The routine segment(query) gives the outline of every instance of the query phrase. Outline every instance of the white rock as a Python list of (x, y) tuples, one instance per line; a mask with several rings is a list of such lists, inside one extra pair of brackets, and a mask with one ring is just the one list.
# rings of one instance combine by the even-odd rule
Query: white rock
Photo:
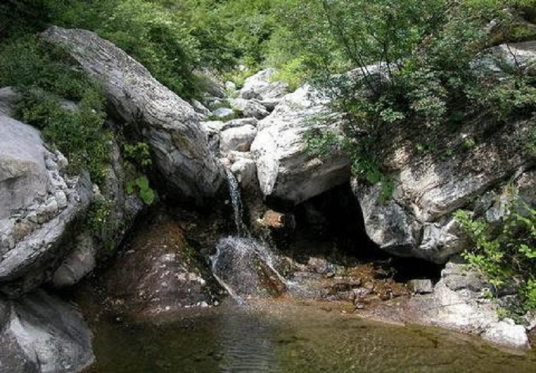
[(257, 129), (253, 126), (249, 125), (244, 125), (246, 126), (229, 128), (221, 133), (220, 148), (221, 152), (225, 154), (230, 151), (240, 151), (245, 152), (249, 151), (251, 144), (255, 138), (257, 133)]
[[(257, 161), (257, 173), (261, 189), (264, 195), (276, 197), (297, 204), (347, 181), (350, 179), (350, 159), (337, 151), (332, 152), (326, 159), (320, 159), (307, 153), (306, 148), (306, 142), (303, 135), (314, 124), (310, 123), (319, 115), (329, 115), (325, 100), (315, 99), (317, 94), (310, 86), (305, 86), (286, 96), (271, 114), (259, 122), (259, 132), (252, 145), (251, 149)], [(325, 125), (319, 124), (314, 127), (327, 129)]]
[(525, 328), (521, 325), (512, 325), (513, 321), (509, 322), (504, 320), (490, 326), (482, 335), (482, 338), (490, 342), (516, 348), (529, 348), (529, 340)]
[(282, 97), (288, 93), (288, 84), (281, 82), (273, 82), (272, 78), (276, 71), (275, 69), (264, 69), (246, 79), (242, 88), (239, 93), (239, 97), (246, 99), (256, 99), (263, 100)]
[(230, 100), (230, 104), (234, 111), (241, 113), (246, 117), (253, 117), (258, 119), (262, 119), (269, 115), (269, 113), (265, 106), (264, 106), (257, 100), (252, 99), (248, 100), (240, 98)]
[(241, 187), (244, 188), (255, 186), (257, 185), (256, 170), (256, 164), (254, 160), (250, 159), (242, 158), (233, 163), (230, 170), (235, 176)]

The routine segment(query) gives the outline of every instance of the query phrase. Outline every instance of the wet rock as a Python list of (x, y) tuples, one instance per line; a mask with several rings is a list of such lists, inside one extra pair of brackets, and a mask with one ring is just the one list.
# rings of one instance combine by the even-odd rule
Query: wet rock
[(255, 187), (257, 185), (256, 170), (256, 165), (255, 160), (244, 158), (238, 160), (233, 163), (230, 170), (235, 176), (242, 189)]
[(221, 107), (219, 108), (218, 108), (213, 111), (213, 115), (218, 118), (223, 119), (230, 119), (234, 117), (235, 115), (234, 111), (230, 108)]
[(204, 303), (212, 304), (214, 299), (209, 281), (209, 275), (195, 252), (186, 241), (184, 233), (177, 223), (167, 216), (159, 216), (149, 227), (138, 232), (127, 245), (128, 250), (123, 253), (105, 276), (105, 282), (109, 298), (107, 303), (114, 311), (127, 314), (136, 317), (156, 317), (188, 307), (197, 307)]
[(264, 227), (272, 228), (276, 229), (280, 229), (285, 227), (293, 229), (295, 224), (294, 217), (290, 214), (286, 214), (282, 213), (272, 210), (267, 210), (261, 218), (257, 220), (258, 224)]
[(191, 106), (153, 78), (147, 69), (114, 45), (89, 31), (52, 27), (41, 35), (45, 41), (63, 47), (89, 74), (102, 81), (110, 104), (116, 115), (128, 123), (135, 123), (141, 134), (148, 142), (154, 155), (156, 166), (169, 183), (178, 196), (199, 203), (215, 195), (223, 182), (223, 173), (211, 154), (204, 133), (200, 130), (197, 115)]
[(94, 360), (91, 345), (91, 332), (79, 313), (71, 305), (50, 296), (42, 291), (38, 291), (15, 301), (0, 300), (0, 330), (0, 371), (5, 372), (25, 372), (47, 373), (78, 372), (88, 367)]
[(238, 151), (245, 152), (249, 151), (252, 143), (257, 133), (257, 129), (251, 125), (246, 125), (241, 127), (233, 127), (225, 130), (221, 132), (220, 149), (224, 155), (230, 151)]
[(273, 267), (272, 257), (267, 248), (252, 239), (228, 237), (219, 241), (216, 246), (216, 254), (211, 258), (213, 263), (212, 268), (214, 273), (218, 280), (230, 294), (234, 299), (241, 300), (252, 297), (268, 297), (280, 295), (286, 291), (286, 287), (282, 278)]
[(328, 115), (325, 101), (318, 100), (318, 93), (308, 86), (304, 86), (293, 93), (286, 96), (271, 114), (258, 124), (259, 132), (252, 145), (251, 149), (257, 160), (257, 173), (263, 195), (273, 197), (292, 203), (297, 204), (345, 182), (350, 179), (350, 161), (348, 157), (335, 150), (323, 160), (307, 153), (304, 133), (312, 128), (319, 130), (332, 130), (321, 124), (312, 127), (311, 121), (319, 115)]
[(54, 273), (52, 279), (52, 283), (55, 287), (60, 288), (74, 285), (79, 282), (82, 278), (93, 270), (96, 265), (96, 261), (97, 249), (92, 237), (86, 233), (83, 233), (74, 240), (75, 247), (64, 260), (59, 268)]
[(408, 287), (412, 293), (419, 294), (423, 294), (432, 293), (433, 291), (433, 284), (431, 280), (427, 279), (414, 279), (407, 282)]

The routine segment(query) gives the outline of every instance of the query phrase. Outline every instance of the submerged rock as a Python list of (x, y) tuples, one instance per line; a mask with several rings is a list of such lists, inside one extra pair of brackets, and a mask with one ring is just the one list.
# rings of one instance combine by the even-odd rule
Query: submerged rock
[(212, 197), (219, 189), (223, 180), (223, 173), (209, 150), (206, 138), (200, 128), (198, 118), (193, 108), (187, 103), (152, 77), (148, 70), (113, 44), (88, 31), (76, 29), (67, 30), (55, 26), (43, 33), (43, 40), (62, 47), (92, 76), (103, 82), (109, 102), (116, 115), (132, 126), (136, 125), (140, 133), (150, 144), (156, 166), (179, 196), (200, 203), (208, 197)]
[(46, 294), (41, 290), (15, 301), (0, 300), (0, 371), (12, 373), (24, 372), (49, 373), (78, 372), (88, 367), (94, 360), (91, 345), (91, 332), (79, 313), (70, 305)]
[(330, 130), (326, 125), (313, 122), (320, 116), (330, 115), (323, 101), (319, 101), (317, 94), (310, 86), (305, 86), (286, 96), (271, 114), (258, 123), (259, 132), (251, 147), (252, 153), (256, 156), (257, 168), (257, 173), (261, 189), (265, 197), (275, 197), (285, 201), (297, 204), (350, 180), (350, 161), (347, 156), (335, 150), (323, 159), (308, 154), (304, 135), (309, 129)]

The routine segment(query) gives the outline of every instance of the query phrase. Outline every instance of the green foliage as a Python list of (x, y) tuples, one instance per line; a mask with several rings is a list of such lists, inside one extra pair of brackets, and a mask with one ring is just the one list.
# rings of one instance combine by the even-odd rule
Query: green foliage
[(523, 307), (521, 311), (526, 311), (535, 308), (536, 304), (536, 209), (530, 206), (517, 196), (513, 196), (506, 213), (499, 224), (489, 224), (482, 218), (475, 219), (464, 211), (458, 211), (455, 215), (457, 219), (470, 239), (472, 248), (463, 254), (470, 264), (483, 273), (494, 287), (498, 290), (509, 285), (514, 284), (519, 286), (519, 295), (522, 301)]
[(99, 198), (96, 198), (92, 201), (87, 218), (86, 222), (86, 226), (89, 228), (90, 232), (97, 236), (102, 236), (107, 229), (108, 225), (110, 224), (109, 219), (111, 212), (112, 207), (112, 203), (104, 198), (103, 197)]
[(123, 148), (123, 154), (127, 160), (134, 163), (138, 169), (142, 170), (146, 170), (152, 166), (152, 161), (150, 152), (150, 148), (148, 144), (143, 142), (139, 142), (135, 144), (125, 144)]
[(153, 189), (150, 187), (148, 178), (144, 175), (133, 180), (129, 180), (126, 185), (126, 190), (128, 194), (132, 194), (136, 193), (142, 200), (147, 206), (153, 204), (156, 199), (156, 195)]
[[(45, 137), (70, 159), (70, 165), (74, 170), (87, 169), (90, 173), (92, 180), (98, 184), (103, 182), (110, 159), (109, 142), (111, 135), (103, 126), (105, 117), (103, 96), (99, 85), (92, 81), (84, 74), (74, 69), (66, 55), (60, 50), (41, 45), (35, 37), (28, 37), (8, 42), (0, 52), (0, 86), (12, 85), (21, 95), (15, 111), (16, 117), (41, 129)], [(69, 104), (64, 100), (75, 100), (77, 105)]]
[(307, 153), (313, 156), (325, 159), (335, 152), (340, 152), (341, 144), (341, 139), (339, 135), (332, 131), (327, 131), (316, 128), (305, 132), (304, 137), (306, 141), (306, 149)]

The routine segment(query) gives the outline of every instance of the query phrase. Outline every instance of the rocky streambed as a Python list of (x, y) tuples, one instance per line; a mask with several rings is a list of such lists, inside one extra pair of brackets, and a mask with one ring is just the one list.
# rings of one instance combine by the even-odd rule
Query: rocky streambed
[[(10, 117), (17, 93), (6, 87), (0, 93), (0, 315), (0, 372), (68, 372), (86, 369), (97, 372), (188, 371), (408, 371), (497, 370), (506, 366), (516, 371), (536, 370), (528, 334), (535, 327), (534, 315), (527, 314), (516, 321), (498, 316), (498, 304), (515, 300), (515, 289), (490, 300), (491, 285), (458, 256), (468, 245), (452, 213), (460, 208), (491, 223), (500, 221), (510, 197), (503, 186), (514, 185), (526, 204), (536, 205), (534, 156), (520, 145), (532, 126), (522, 120), (495, 129), (467, 122), (460, 133), (445, 135), (443, 146), (460, 150), (466, 137), (478, 139), (478, 146), (454, 153), (448, 158), (413, 152), (407, 133), (386, 133), (384, 157), (392, 178), (392, 198), (384, 200), (381, 182), (371, 186), (350, 175), (350, 158), (337, 148), (323, 158), (308, 152), (304, 134), (313, 129), (339, 135), (342, 118), (330, 111), (328, 98), (308, 84), (290, 93), (286, 84), (271, 81), (275, 72), (269, 68), (249, 77), (241, 88), (215, 81), (203, 101), (187, 103), (154, 79), (146, 69), (114, 45), (89, 32), (53, 27), (42, 35), (45, 41), (65, 48), (86, 72), (102, 82), (112, 119), (147, 143), (156, 169), (151, 181), (160, 194), (160, 204), (148, 210), (136, 194), (126, 192), (127, 179), (121, 156), (121, 144), (111, 143), (112, 158), (102, 187), (93, 184), (86, 172), (68, 173), (68, 159), (44, 142), (39, 131)], [(497, 75), (506, 64), (532, 64), (536, 59), (533, 43), (493, 47), (481, 68)], [(109, 201), (109, 224), (98, 230), (89, 230), (87, 218), (102, 201)], [(514, 348), (518, 354), (503, 353), (491, 346)], [(432, 328), (437, 326), (465, 333), (458, 334)], [(382, 76), (382, 65), (369, 68)], [(389, 322), (385, 324), (370, 323), (362, 318)]]

